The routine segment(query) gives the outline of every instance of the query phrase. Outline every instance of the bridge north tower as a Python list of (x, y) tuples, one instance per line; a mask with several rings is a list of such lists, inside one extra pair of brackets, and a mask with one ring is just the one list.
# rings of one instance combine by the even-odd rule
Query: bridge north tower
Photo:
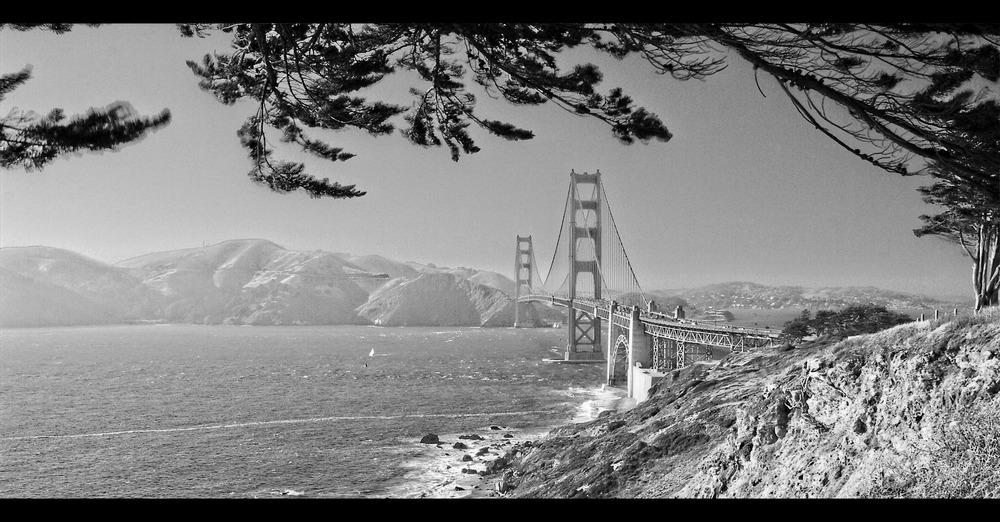
[(531, 235), (525, 237), (517, 236), (517, 248), (515, 264), (515, 281), (514, 316), (514, 328), (519, 327), (520, 319), (520, 299), (522, 287), (527, 290), (526, 295), (531, 293), (534, 269), (534, 256)]

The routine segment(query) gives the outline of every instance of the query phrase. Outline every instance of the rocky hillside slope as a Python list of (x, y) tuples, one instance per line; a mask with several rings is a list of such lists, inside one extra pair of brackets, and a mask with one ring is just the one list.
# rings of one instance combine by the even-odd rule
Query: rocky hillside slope
[[(554, 429), (546, 439), (514, 449), (505, 457), (514, 464), (505, 470), (497, 488), (507, 496), (557, 498), (584, 497), (860, 497), (907, 490), (887, 488), (886, 483), (905, 484), (923, 467), (941, 464), (940, 452), (959, 447), (958, 467), (923, 474), (926, 481), (951, 476), (960, 482), (971, 470), (966, 464), (978, 452), (982, 475), (997, 483), (994, 470), (1000, 464), (995, 442), (1000, 430), (1000, 312), (995, 310), (975, 318), (914, 322), (874, 334), (828, 343), (734, 355), (714, 363), (698, 363), (673, 372), (653, 388), (651, 397), (627, 411), (608, 411), (593, 421)], [(978, 433), (983, 416), (992, 420), (993, 431), (979, 435), (993, 448), (980, 452), (975, 445), (946, 443), (956, 433)], [(953, 494), (934, 487), (929, 494)]]

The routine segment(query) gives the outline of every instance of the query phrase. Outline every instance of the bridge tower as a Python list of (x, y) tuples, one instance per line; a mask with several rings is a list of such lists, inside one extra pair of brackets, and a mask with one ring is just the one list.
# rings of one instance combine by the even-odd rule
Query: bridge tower
[(515, 278), (514, 315), (514, 327), (518, 328), (520, 323), (519, 310), (519, 298), (521, 294), (522, 284), (526, 287), (529, 293), (531, 292), (532, 276), (534, 268), (532, 262), (534, 258), (531, 235), (525, 237), (517, 236), (517, 247), (515, 265)]
[[(569, 250), (569, 297), (571, 302), (576, 298), (580, 285), (580, 276), (592, 281), (593, 298), (596, 302), (601, 300), (602, 279), (600, 274), (601, 250), (601, 185), (600, 172), (578, 174), (571, 171), (570, 223)], [(568, 309), (569, 342), (565, 354), (565, 360), (602, 360), (601, 325), (596, 311), (590, 312), (574, 309), (571, 305)], [(592, 190), (581, 190), (581, 186), (592, 186)]]

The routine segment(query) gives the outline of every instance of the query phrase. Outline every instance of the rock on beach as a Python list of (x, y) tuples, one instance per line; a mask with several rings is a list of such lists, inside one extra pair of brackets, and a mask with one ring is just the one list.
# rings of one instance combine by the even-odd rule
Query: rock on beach
[[(516, 487), (517, 480), (511, 474), (511, 463), (528, 451), (536, 442), (545, 438), (557, 425), (520, 429), (492, 424), (468, 433), (439, 435), (428, 433), (412, 446), (404, 451), (416, 453), (405, 466), (408, 470), (402, 483), (389, 492), (388, 498), (496, 498), (505, 496)], [(576, 416), (566, 420), (571, 424), (594, 419), (606, 410), (622, 411), (631, 408), (634, 404), (621, 400), (624, 390), (602, 388), (585, 391), (589, 399), (579, 406)], [(456, 439), (463, 441), (451, 443)]]

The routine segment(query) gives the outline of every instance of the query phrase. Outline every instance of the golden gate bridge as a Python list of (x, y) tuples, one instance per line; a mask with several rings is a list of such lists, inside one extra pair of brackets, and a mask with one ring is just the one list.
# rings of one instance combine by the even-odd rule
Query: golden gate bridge
[(607, 362), (607, 384), (626, 383), (632, 397), (636, 372), (665, 372), (702, 360), (711, 360), (713, 346), (737, 352), (776, 346), (785, 342), (779, 331), (712, 324), (686, 319), (680, 306), (671, 313), (661, 312), (643, 293), (622, 242), (598, 170), (593, 174), (571, 172), (569, 188), (555, 250), (544, 282), (539, 276), (531, 236), (517, 236), (515, 267), (515, 327), (520, 326), (522, 303), (543, 302), (567, 308), (568, 340), (562, 362), (592, 363)]

